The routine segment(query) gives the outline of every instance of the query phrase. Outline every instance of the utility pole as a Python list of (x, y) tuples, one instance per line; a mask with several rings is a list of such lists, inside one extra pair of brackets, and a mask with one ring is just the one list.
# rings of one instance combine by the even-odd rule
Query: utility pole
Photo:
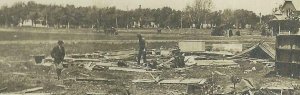
[(260, 17), (260, 25), (262, 22), (262, 17), (261, 13), (259, 13)]
[(181, 30), (183, 27), (183, 15), (181, 15)]
[(118, 13), (116, 11), (115, 18), (116, 16), (115, 20), (116, 28), (118, 28)]
[(115, 20), (116, 24), (116, 28), (118, 28), (118, 18), (116, 16), (116, 22)]
[(127, 8), (127, 26), (126, 24), (127, 32), (128, 32), (129, 23), (129, 19), (128, 8), (128, 4), (126, 8)]

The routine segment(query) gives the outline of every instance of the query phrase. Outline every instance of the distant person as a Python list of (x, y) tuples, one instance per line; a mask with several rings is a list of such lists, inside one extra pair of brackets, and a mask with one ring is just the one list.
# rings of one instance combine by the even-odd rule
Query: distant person
[(52, 51), (51, 52), (51, 57), (54, 58), (54, 62), (57, 74), (58, 80), (60, 80), (61, 76), (62, 68), (63, 70), (63, 65), (62, 63), (64, 59), (65, 55), (65, 50), (63, 46), (64, 42), (60, 40), (58, 41), (58, 45), (54, 47)]
[(160, 28), (158, 28), (157, 31), (158, 35), (159, 34), (163, 33), (161, 31), (163, 30)]
[(140, 65), (141, 56), (142, 58), (143, 56), (143, 62), (146, 63), (146, 50), (145, 45), (146, 47), (146, 42), (144, 38), (143, 38), (141, 34), (137, 34), (137, 37), (139, 41), (139, 48), (138, 57), (137, 64)]
[(262, 36), (266, 36), (267, 34), (267, 33), (265, 28), (262, 28), (261, 33)]
[(233, 36), (233, 32), (230, 28), (229, 31), (229, 37)]
[(239, 30), (236, 32), (236, 36), (241, 36), (240, 30)]

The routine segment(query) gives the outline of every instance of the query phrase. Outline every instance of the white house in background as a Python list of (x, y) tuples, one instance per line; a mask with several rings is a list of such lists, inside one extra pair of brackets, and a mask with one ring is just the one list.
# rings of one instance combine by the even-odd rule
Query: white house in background
[(23, 27), (47, 27), (47, 25), (43, 25), (43, 20), (37, 20), (35, 24), (31, 21), (33, 20), (24, 20), (23, 24), (21, 21), (18, 26)]
[(274, 13), (275, 18), (271, 21), (270, 20), (269, 25), (272, 29), (273, 33), (273, 35), (282, 34), (291, 34), (289, 27), (289, 24), (293, 22), (291, 21), (296, 18), (300, 18), (300, 0), (284, 0), (284, 1), (283, 5), (278, 8), (275, 9), (273, 15)]

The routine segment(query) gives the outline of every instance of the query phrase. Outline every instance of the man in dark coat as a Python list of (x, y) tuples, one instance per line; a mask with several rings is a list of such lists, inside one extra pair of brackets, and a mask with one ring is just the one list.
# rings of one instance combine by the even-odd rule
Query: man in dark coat
[(146, 63), (146, 50), (145, 45), (146, 47), (146, 42), (144, 38), (143, 38), (141, 34), (137, 34), (137, 35), (139, 42), (139, 46), (138, 59), (137, 64), (140, 65), (140, 61), (142, 56), (143, 56), (143, 62)]
[(54, 62), (56, 69), (58, 80), (60, 79), (61, 73), (63, 68), (62, 63), (64, 59), (65, 55), (65, 50), (63, 46), (64, 42), (60, 40), (59, 39), (58, 44), (56, 47), (54, 47), (51, 53), (51, 57), (54, 58)]

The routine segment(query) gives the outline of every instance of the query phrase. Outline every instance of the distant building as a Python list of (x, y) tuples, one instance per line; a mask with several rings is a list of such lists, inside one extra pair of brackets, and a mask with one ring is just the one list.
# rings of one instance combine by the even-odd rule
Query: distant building
[(27, 19), (29, 20), (24, 20), (23, 23), (21, 21), (18, 26), (23, 27), (46, 27), (48, 26), (44, 23), (45, 21), (41, 19), (36, 20), (35, 23), (31, 20)]
[[(270, 30), (272, 30), (274, 35), (281, 34), (294, 34), (290, 32), (296, 32), (290, 29), (293, 27), (297, 27), (299, 28), (299, 25), (298, 25), (299, 21), (300, 15), (300, 0), (285, 0), (283, 5), (278, 8), (275, 8), (273, 12), (273, 13), (275, 17), (269, 24), (270, 28), (273, 28)], [(298, 26), (292, 26), (297, 24)]]

